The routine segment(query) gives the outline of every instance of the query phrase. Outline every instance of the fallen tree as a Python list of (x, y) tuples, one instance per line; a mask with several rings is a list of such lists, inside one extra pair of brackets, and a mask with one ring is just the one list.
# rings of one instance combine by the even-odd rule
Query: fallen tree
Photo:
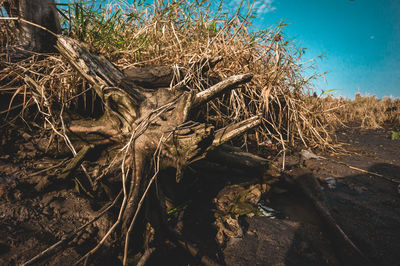
[[(71, 134), (79, 134), (81, 139), (93, 146), (106, 144), (120, 147), (122, 152), (114, 158), (114, 166), (121, 167), (122, 173), (123, 200), (121, 204), (119, 216), (114, 225), (95, 249), (83, 256), (82, 261), (94, 252), (116, 228), (120, 228), (120, 233), (124, 238), (124, 264), (126, 264), (130, 236), (138, 214), (148, 191), (159, 171), (171, 167), (176, 168), (176, 181), (179, 182), (186, 166), (205, 157), (208, 152), (261, 124), (260, 116), (256, 115), (248, 119), (217, 130), (212, 125), (191, 121), (200, 106), (246, 82), (251, 80), (252, 74), (244, 74), (232, 76), (198, 93), (187, 87), (184, 80), (178, 81), (176, 86), (169, 86), (177, 76), (176, 71), (181, 71), (170, 67), (158, 67), (143, 69), (132, 69), (123, 73), (103, 56), (91, 53), (84, 45), (73, 39), (63, 36), (58, 36), (57, 47), (63, 57), (91, 84), (104, 105), (104, 114), (98, 120), (82, 120), (72, 121), (66, 127)], [(242, 155), (245, 163), (251, 166), (265, 166), (265, 161), (260, 158), (246, 154), (228, 154), (233, 152), (221, 150), (216, 154), (226, 154), (226, 159), (237, 163)], [(222, 59), (215, 59), (204, 59), (192, 65), (199, 73), (205, 73)], [(90, 174), (86, 174), (90, 184), (96, 185), (100, 178), (92, 180)], [(90, 142), (88, 135), (97, 135), (96, 141)], [(72, 148), (74, 147), (66, 135), (64, 137)], [(77, 156), (77, 163), (82, 162), (82, 156)], [(161, 206), (160, 210), (165, 210), (165, 206)], [(161, 197), (160, 204), (164, 204)], [(164, 214), (160, 213), (161, 220)]]

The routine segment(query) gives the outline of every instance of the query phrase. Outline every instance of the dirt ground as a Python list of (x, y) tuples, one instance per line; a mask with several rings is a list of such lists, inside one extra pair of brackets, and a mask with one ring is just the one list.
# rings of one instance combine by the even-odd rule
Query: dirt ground
[[(214, 226), (213, 200), (222, 189), (229, 185), (242, 183), (254, 178), (254, 172), (231, 168), (216, 167), (202, 163), (192, 165), (181, 184), (183, 193), (177, 197), (177, 202), (188, 202), (187, 206), (169, 216), (169, 223), (184, 240), (196, 247), (199, 251), (197, 256), (190, 255), (188, 251), (169, 241), (158, 247), (148, 262), (149, 265), (202, 265), (201, 258), (205, 255), (221, 264), (238, 265), (354, 265), (354, 261), (349, 261), (342, 249), (333, 238), (323, 221), (307, 198), (295, 187), (282, 180), (270, 185), (271, 189), (263, 197), (265, 204), (279, 212), (274, 218), (262, 216), (240, 217), (239, 221), (243, 232), (243, 238), (234, 238), (222, 247), (215, 242), (216, 230)], [(344, 144), (349, 153), (341, 155), (335, 154), (318, 154), (326, 159), (302, 161), (297, 153), (288, 156), (285, 161), (287, 170), (301, 167), (312, 172), (319, 182), (330, 207), (332, 215), (343, 230), (373, 265), (400, 265), (400, 194), (398, 190), (400, 179), (400, 141), (390, 139), (390, 129), (366, 130), (346, 128), (337, 132), (338, 141)], [(1, 136), (0, 161), (0, 257), (0, 265), (16, 265), (27, 261), (97, 215), (107, 201), (99, 199), (93, 200), (83, 193), (78, 193), (73, 182), (55, 183), (43, 190), (37, 188), (41, 178), (50, 178), (58, 172), (47, 171), (37, 172), (58, 165), (63, 158), (51, 159), (38, 151), (33, 137), (22, 133), (10, 132)], [(37, 264), (42, 265), (71, 265), (94, 246), (116, 218), (116, 212), (112, 211), (91, 225), (51, 256)], [(112, 254), (110, 249), (100, 249), (98, 258), (91, 261), (93, 265), (120, 265), (119, 254)], [(372, 173), (362, 172), (356, 169), (363, 169)]]

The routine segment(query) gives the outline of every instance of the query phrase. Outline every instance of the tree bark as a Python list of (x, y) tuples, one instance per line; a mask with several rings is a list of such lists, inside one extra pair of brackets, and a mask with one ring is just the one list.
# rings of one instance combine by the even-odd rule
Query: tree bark
[[(38, 25), (43, 27), (56, 34), (61, 33), (61, 28), (56, 9), (54, 4), (54, 0), (7, 0), (3, 3), (5, 8), (10, 17), (17, 17)], [(19, 43), (24, 49), (37, 52), (51, 52), (55, 51), (55, 46), (57, 39), (57, 37), (46, 31), (35, 26), (22, 21), (17, 21), (16, 24), (18, 31), (19, 38)]]

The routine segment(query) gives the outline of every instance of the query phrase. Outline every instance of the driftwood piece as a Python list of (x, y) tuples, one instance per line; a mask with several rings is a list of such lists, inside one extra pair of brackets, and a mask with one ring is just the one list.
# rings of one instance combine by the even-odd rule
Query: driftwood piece
[(193, 101), (192, 108), (194, 108), (206, 103), (211, 100), (221, 95), (221, 94), (234, 88), (241, 84), (249, 82), (252, 78), (252, 74), (247, 73), (249, 74), (247, 74), (232, 76), (228, 78), (221, 82), (220, 82), (206, 90), (203, 91), (196, 94), (195, 98)]
[[(205, 151), (212, 149), (256, 126), (260, 123), (260, 117), (256, 116), (242, 122), (228, 126), (215, 132), (211, 126), (193, 125), (181, 127), (187, 120), (192, 109), (213, 99), (222, 93), (227, 92), (240, 84), (248, 82), (253, 75), (248, 74), (233, 76), (219, 83), (204, 91), (195, 94), (178, 90), (172, 91), (167, 88), (161, 88), (149, 91), (126, 82), (126, 76), (110, 62), (102, 56), (92, 54), (85, 46), (70, 38), (60, 36), (57, 45), (61, 53), (95, 88), (97, 94), (104, 99), (105, 112), (102, 118), (97, 121), (76, 121), (71, 125), (70, 130), (76, 132), (97, 132), (107, 135), (125, 134), (153, 115), (155, 110), (164, 109), (163, 116), (156, 117), (145, 130), (144, 137), (139, 137), (137, 150), (150, 152), (156, 148), (154, 143), (162, 135), (172, 132), (170, 141), (166, 142), (166, 150), (170, 151), (169, 157), (181, 162), (177, 163), (183, 166), (203, 157)], [(210, 65), (213, 65), (221, 59), (211, 61)], [(201, 144), (193, 148), (196, 143)], [(150, 74), (154, 77), (158, 76)], [(149, 148), (152, 144), (153, 148)]]
[(261, 123), (261, 118), (259, 114), (258, 116), (254, 116), (246, 120), (242, 121), (238, 123), (229, 125), (224, 128), (220, 129), (216, 132), (214, 141), (213, 142), (213, 147), (217, 147), (240, 135), (253, 128), (257, 126)]

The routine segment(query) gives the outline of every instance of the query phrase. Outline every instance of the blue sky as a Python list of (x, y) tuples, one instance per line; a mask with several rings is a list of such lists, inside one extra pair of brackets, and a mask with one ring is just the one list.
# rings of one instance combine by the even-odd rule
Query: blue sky
[[(261, 29), (283, 20), (290, 24), (285, 32), (288, 37), (294, 40), (301, 47), (307, 48), (304, 60), (311, 59), (325, 52), (326, 58), (317, 62), (319, 72), (329, 72), (326, 76), (326, 83), (322, 78), (319, 82), (315, 82), (315, 86), (324, 90), (339, 89), (332, 94), (339, 96), (353, 97), (355, 93), (359, 92), (380, 97), (387, 96), (400, 97), (400, 0), (303, 0), (266, 0), (255, 2), (260, 9), (257, 13), (258, 15), (253, 24)], [(229, 2), (230, 7), (240, 1), (234, 0)]]
[[(327, 78), (315, 82), (315, 87), (324, 90), (337, 89), (331, 93), (337, 96), (341, 95), (351, 98), (358, 92), (364, 95), (375, 95), (379, 97), (387, 96), (400, 97), (400, 0), (259, 0), (254, 0), (257, 15), (254, 21), (255, 28), (262, 29), (283, 21), (290, 24), (285, 31), (288, 38), (293, 39), (301, 48), (307, 48), (304, 61), (324, 54), (326, 58), (317, 61), (318, 73), (329, 72), (324, 76)], [(223, 0), (225, 7), (231, 9), (239, 6), (241, 0)], [(144, 0), (150, 4), (154, 0)], [(115, 0), (105, 0), (104, 2), (117, 1)], [(245, 4), (249, 1), (253, 0), (244, 0)], [(130, 3), (134, 0), (126, 0)]]

